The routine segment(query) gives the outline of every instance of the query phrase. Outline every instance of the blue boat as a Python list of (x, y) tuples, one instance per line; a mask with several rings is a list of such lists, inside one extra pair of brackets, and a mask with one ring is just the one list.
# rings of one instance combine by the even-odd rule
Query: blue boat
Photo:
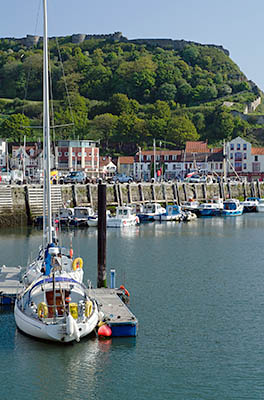
[(221, 215), (224, 216), (237, 216), (242, 215), (244, 207), (243, 204), (240, 204), (239, 200), (235, 199), (230, 199), (225, 201), (224, 200), (223, 207), (224, 205)]
[(140, 218), (140, 222), (151, 222), (155, 220), (154, 217), (166, 213), (166, 209), (163, 207), (158, 203), (147, 203), (143, 206), (143, 210), (136, 215)]
[(213, 199), (207, 203), (200, 204), (199, 209), (200, 215), (203, 216), (220, 216), (223, 208), (223, 200), (219, 198), (215, 198)]

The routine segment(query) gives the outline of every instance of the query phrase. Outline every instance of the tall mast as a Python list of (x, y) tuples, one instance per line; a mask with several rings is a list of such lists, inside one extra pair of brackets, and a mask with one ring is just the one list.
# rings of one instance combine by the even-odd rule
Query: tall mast
[(226, 149), (225, 138), (223, 141), (223, 174), (224, 182), (226, 182), (227, 174), (227, 169), (226, 171), (227, 167), (226, 160), (227, 156), (226, 153)]
[[(46, 209), (45, 211), (47, 205), (47, 232), (43, 232), (47, 234), (47, 243), (52, 243), (52, 224), (51, 201), (51, 195), (50, 172), (50, 127), (49, 104), (49, 80), (48, 57), (48, 44), (47, 21), (47, 1), (43, 0), (43, 11), (44, 23), (43, 46), (43, 140), (44, 162), (44, 203), (45, 205), (43, 215), (45, 221)], [(45, 225), (43, 223), (43, 228)]]
[(153, 142), (154, 156), (154, 180), (156, 183), (156, 177), (157, 179), (156, 174), (156, 141), (154, 138)]

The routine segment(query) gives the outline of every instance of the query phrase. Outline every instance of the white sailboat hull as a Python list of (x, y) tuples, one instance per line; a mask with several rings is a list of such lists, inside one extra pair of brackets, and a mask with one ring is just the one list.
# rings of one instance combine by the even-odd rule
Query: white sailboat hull
[(77, 340), (88, 335), (95, 329), (98, 323), (98, 309), (95, 303), (95, 309), (92, 315), (81, 322), (76, 322), (79, 335), (78, 339), (75, 334), (69, 334), (67, 327), (66, 318), (62, 317), (60, 322), (53, 323), (53, 319), (42, 320), (29, 316), (22, 312), (18, 306), (16, 301), (14, 310), (14, 314), (17, 327), (23, 332), (33, 337), (40, 339), (65, 343), (70, 342)]

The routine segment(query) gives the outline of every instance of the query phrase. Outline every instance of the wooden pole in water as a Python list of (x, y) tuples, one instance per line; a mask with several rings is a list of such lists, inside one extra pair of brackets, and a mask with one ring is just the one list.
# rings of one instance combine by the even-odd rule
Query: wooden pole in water
[(99, 288), (103, 287), (107, 287), (106, 272), (106, 184), (102, 184), (101, 179), (98, 185), (98, 268), (97, 287)]

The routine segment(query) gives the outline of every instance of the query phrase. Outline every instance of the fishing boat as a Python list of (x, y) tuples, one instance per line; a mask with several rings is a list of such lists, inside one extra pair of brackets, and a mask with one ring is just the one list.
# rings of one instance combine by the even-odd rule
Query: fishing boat
[(249, 197), (244, 201), (240, 203), (244, 206), (244, 212), (246, 213), (251, 212), (255, 212), (257, 211), (257, 207), (259, 203), (260, 199), (257, 197)]
[(243, 204), (240, 203), (239, 200), (235, 199), (230, 199), (223, 202), (223, 210), (221, 211), (221, 215), (224, 216), (237, 216), (242, 215), (244, 207)]
[(141, 223), (142, 222), (150, 222), (154, 221), (156, 216), (158, 217), (162, 214), (165, 214), (167, 210), (158, 203), (146, 203), (143, 207), (141, 213), (140, 211), (137, 215), (139, 218)]
[(120, 206), (116, 208), (116, 215), (112, 217), (107, 218), (106, 220), (106, 224), (108, 228), (116, 228), (129, 227), (133, 226), (138, 225), (140, 221), (138, 215), (134, 214), (132, 208), (129, 206)]
[(81, 337), (85, 336), (92, 332), (98, 324), (99, 312), (96, 301), (88, 294), (89, 290), (82, 284), (83, 272), (83, 260), (79, 257), (73, 259), (73, 252), (71, 248), (68, 252), (59, 245), (52, 222), (51, 194), (50, 177), (50, 129), (49, 106), (49, 90), (47, 20), (47, 0), (43, 0), (44, 33), (43, 38), (43, 114), (43, 137), (44, 169), (43, 234), (43, 242), (37, 258), (29, 266), (24, 277), (24, 287), (18, 295), (15, 302), (14, 314), (17, 327), (25, 333), (37, 338), (61, 342), (79, 341)]

